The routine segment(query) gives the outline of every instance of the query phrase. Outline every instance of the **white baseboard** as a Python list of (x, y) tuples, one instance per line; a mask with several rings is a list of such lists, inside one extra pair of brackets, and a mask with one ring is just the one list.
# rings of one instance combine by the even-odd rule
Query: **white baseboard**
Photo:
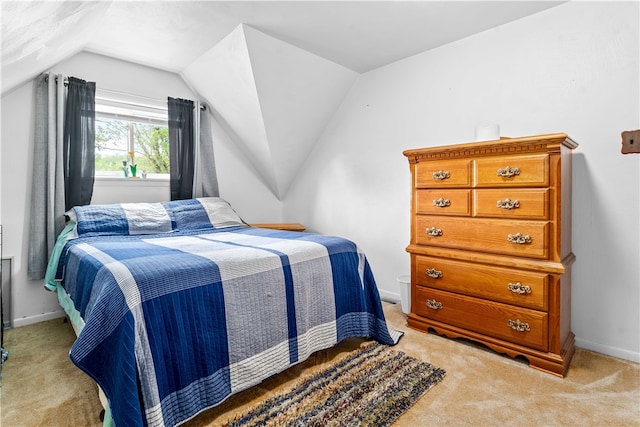
[[(66, 317), (66, 313), (62, 310), (51, 312), (30, 316), (25, 317), (17, 319), (13, 319), (12, 327), (20, 327), (29, 325), (58, 318)], [(390, 291), (379, 290), (380, 296), (383, 301), (395, 303), (401, 303), (401, 297), (399, 293), (389, 292)]]
[(575, 345), (581, 348), (599, 353), (618, 358), (628, 360), (634, 362), (640, 362), (640, 352), (635, 352), (628, 350), (619, 348), (596, 343), (576, 337), (575, 341)]
[(380, 298), (384, 301), (396, 303), (400, 303), (401, 301), (401, 297), (399, 293), (396, 293), (383, 290), (379, 290)]
[[(628, 350), (619, 348), (596, 343), (576, 337), (575, 343), (577, 347), (618, 358), (638, 363), (640, 363), (640, 352), (635, 352)], [(19, 327), (50, 320), (67, 316), (63, 310), (51, 312), (25, 317), (18, 319), (13, 319), (13, 327)], [(383, 290), (379, 290), (381, 300), (400, 304), (401, 300), (400, 294)]]
[(30, 316), (25, 317), (17, 319), (13, 319), (12, 326), (17, 327), (25, 326), (49, 320), (65, 317), (66, 315), (62, 309), (57, 311), (51, 312)]

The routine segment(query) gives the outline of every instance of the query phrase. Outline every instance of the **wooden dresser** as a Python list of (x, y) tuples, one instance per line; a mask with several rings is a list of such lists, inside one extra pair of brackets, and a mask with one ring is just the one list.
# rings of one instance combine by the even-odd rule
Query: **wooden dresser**
[(411, 243), (406, 249), (411, 255), (411, 312), (408, 316), (408, 326), (425, 331), (431, 329), (450, 338), (462, 337), (481, 342), (496, 351), (513, 357), (524, 356), (532, 367), (561, 376), (565, 375), (574, 351), (574, 334), (570, 331), (571, 267), (575, 257), (571, 251), (571, 151), (578, 145), (565, 134), (545, 135), (408, 150), (403, 153), (408, 158), (412, 175)]

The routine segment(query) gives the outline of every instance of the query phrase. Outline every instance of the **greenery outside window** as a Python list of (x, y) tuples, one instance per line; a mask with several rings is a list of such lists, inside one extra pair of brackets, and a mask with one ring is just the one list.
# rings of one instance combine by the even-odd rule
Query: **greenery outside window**
[(103, 98), (96, 96), (96, 135), (95, 158), (95, 173), (97, 178), (106, 177), (129, 179), (162, 179), (169, 180), (169, 149), (167, 111), (166, 107), (142, 105)]

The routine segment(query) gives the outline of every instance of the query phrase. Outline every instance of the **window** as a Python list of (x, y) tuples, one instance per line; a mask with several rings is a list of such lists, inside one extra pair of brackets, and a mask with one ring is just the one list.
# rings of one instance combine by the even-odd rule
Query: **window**
[(96, 95), (96, 126), (95, 171), (96, 177), (149, 178), (169, 179), (169, 149), (167, 115), (166, 105), (162, 106), (144, 105), (126, 101), (110, 99)]

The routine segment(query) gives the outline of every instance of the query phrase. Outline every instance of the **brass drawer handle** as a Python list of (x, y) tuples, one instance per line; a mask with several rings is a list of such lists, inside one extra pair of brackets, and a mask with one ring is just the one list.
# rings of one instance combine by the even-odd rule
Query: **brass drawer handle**
[(522, 285), (520, 281), (515, 283), (508, 283), (508, 288), (511, 292), (522, 295), (523, 294), (531, 294), (531, 290), (530, 286), (524, 285)]
[(442, 303), (437, 301), (434, 299), (427, 299), (426, 302), (427, 307), (431, 309), (436, 310), (442, 309)]
[(511, 168), (510, 166), (506, 166), (505, 168), (498, 169), (497, 171), (497, 175), (503, 177), (511, 178), (512, 177), (520, 174), (519, 168)]
[(433, 173), (432, 175), (433, 179), (442, 181), (443, 180), (450, 178), (450, 172), (448, 171), (439, 170), (439, 171)]
[(437, 207), (443, 208), (447, 207), (451, 205), (451, 203), (449, 199), (445, 199), (441, 197), (441, 198), (433, 200), (433, 205)]
[(434, 268), (428, 268), (427, 270), (426, 268), (425, 274), (430, 277), (436, 279), (442, 278), (443, 274), (442, 271), (437, 270)]
[(510, 319), (509, 319), (507, 323), (508, 327), (509, 327), (514, 330), (520, 332), (528, 332), (531, 330), (529, 324), (525, 322), (522, 322), (518, 319), (514, 321)]
[(442, 236), (443, 233), (441, 229), (434, 227), (429, 227), (431, 228), (426, 228), (425, 233), (430, 236), (435, 237)]
[(498, 200), (497, 203), (497, 207), (502, 209), (506, 209), (509, 210), (519, 208), (519, 201), (517, 200), (513, 200), (513, 201), (508, 198), (504, 199), (506, 200)]
[(532, 241), (531, 237), (528, 235), (524, 235), (520, 233), (515, 233), (517, 234), (509, 234), (508, 237), (508, 241), (512, 243), (522, 245), (526, 244), (530, 244)]

